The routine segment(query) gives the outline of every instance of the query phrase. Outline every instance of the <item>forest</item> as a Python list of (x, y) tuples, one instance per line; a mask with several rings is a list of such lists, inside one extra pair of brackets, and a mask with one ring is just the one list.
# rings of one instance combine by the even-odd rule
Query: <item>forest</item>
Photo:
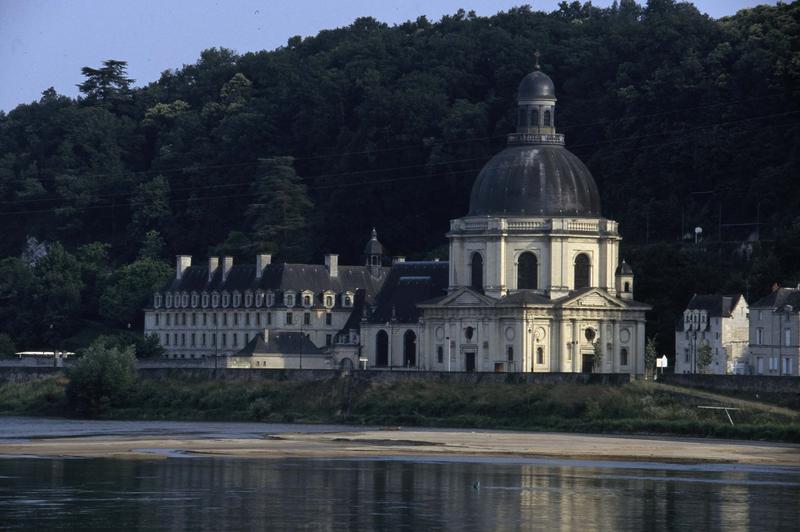
[(308, 38), (293, 37), (276, 50), (245, 52), (216, 48), (201, 51), (196, 63), (163, 72), (159, 80), (135, 87), (124, 57), (85, 67), (77, 99), (44, 89), (39, 100), (0, 114), (0, 354), (19, 349), (86, 346), (100, 333), (132, 334), (141, 329), (141, 308), (153, 290), (171, 276), (175, 254), (229, 254), (248, 262), (256, 252), (272, 252), (279, 262), (321, 261), (323, 253), (339, 253), (343, 264), (362, 262), (361, 252), (373, 225), (391, 254), (417, 258), (446, 257), (449, 220), (466, 214), (471, 184), (484, 163), (504, 146), (506, 134), (513, 131), (517, 84), (534, 66), (534, 50), (540, 50), (542, 69), (554, 79), (558, 98), (557, 130), (566, 134), (567, 147), (587, 164), (599, 186), (605, 215), (620, 222), (623, 255), (636, 271), (636, 299), (652, 304), (647, 330), (665, 354), (674, 351), (674, 324), (693, 293), (743, 292), (752, 303), (778, 284), (795, 286), (800, 274), (800, 2), (755, 7), (718, 20), (702, 14), (689, 2), (620, 0), (607, 9), (572, 1), (547, 14), (524, 6), (484, 18), (463, 10), (434, 22), (423, 17), (394, 26), (367, 17)]

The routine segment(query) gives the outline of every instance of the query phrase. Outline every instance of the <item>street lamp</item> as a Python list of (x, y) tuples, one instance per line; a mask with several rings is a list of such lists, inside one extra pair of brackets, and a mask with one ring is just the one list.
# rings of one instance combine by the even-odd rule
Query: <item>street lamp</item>
[(447, 347), (448, 363), (448, 372), (452, 371), (451, 370), (451, 350), (450, 337), (446, 336)]

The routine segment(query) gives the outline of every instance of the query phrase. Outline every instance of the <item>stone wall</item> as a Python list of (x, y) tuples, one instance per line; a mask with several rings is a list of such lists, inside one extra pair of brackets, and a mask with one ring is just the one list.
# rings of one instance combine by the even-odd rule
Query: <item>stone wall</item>
[[(625, 385), (630, 381), (630, 374), (535, 373), (443, 372), (365, 370), (356, 370), (348, 374), (356, 381), (396, 382), (411, 381), (446, 382), (468, 384), (581, 384)], [(197, 367), (182, 367), (168, 366), (160, 367), (143, 361), (139, 369), (140, 377), (146, 379), (175, 379), (193, 381), (216, 379), (230, 381), (264, 381), (269, 380), (288, 381), (307, 381), (324, 380), (341, 376), (342, 372), (337, 370), (281, 369), (244, 369)], [(0, 369), (0, 381), (30, 381), (57, 375), (64, 375), (64, 368), (42, 367), (10, 367), (2, 365)]]
[(664, 374), (658, 376), (658, 381), (667, 384), (687, 387), (702, 388), (711, 390), (774, 393), (800, 394), (800, 377), (782, 376), (738, 375), (713, 375), (691, 374)]

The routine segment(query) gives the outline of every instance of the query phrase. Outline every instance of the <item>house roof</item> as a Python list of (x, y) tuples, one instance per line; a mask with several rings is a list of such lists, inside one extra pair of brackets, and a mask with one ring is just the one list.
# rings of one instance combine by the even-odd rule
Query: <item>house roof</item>
[(393, 265), (380, 291), (376, 297), (376, 304), (369, 316), (369, 321), (373, 323), (383, 323), (394, 320), (404, 323), (418, 322), (420, 311), (417, 305), (422, 302), (446, 294), (449, 278), (449, 262), (437, 261), (411, 261), (397, 263)]
[(796, 313), (800, 311), (800, 288), (778, 288), (763, 298), (752, 304), (750, 308), (768, 308), (772, 309), (785, 308), (787, 305), (792, 307), (792, 312)]
[(740, 293), (726, 295), (722, 294), (695, 294), (692, 298), (687, 306), (687, 310), (704, 310), (708, 313), (709, 317), (730, 317), (734, 309), (743, 297)]
[[(360, 289), (364, 291), (364, 296), (368, 301), (372, 301), (387, 277), (390, 268), (379, 268), (374, 276), (367, 266), (339, 266), (337, 276), (331, 276), (327, 268), (323, 265), (277, 263), (266, 266), (260, 278), (256, 278), (256, 264), (247, 264), (233, 265), (223, 282), (221, 264), (209, 280), (207, 266), (191, 266), (185, 270), (180, 279), (172, 279), (161, 291), (166, 292), (197, 292), (262, 290), (280, 292), (291, 291), (300, 292), (308, 290), (317, 294), (329, 291), (339, 294), (349, 291), (354, 293)], [(279, 297), (276, 301), (276, 306), (280, 306), (282, 302)]]
[(316, 347), (312, 341), (303, 332), (289, 332), (271, 333), (267, 335), (269, 339), (265, 342), (263, 333), (257, 334), (239, 351), (232, 356), (260, 356), (276, 354), (283, 355), (303, 354), (304, 355), (315, 355), (322, 354), (322, 350)]

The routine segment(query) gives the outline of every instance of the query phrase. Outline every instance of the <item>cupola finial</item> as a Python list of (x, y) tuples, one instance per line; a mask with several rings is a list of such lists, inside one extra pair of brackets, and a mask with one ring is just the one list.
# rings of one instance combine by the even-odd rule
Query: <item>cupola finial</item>
[(541, 55), (538, 49), (534, 52), (535, 61), (535, 65), (534, 66), (535, 70), (540, 70), (540, 66), (539, 61), (540, 55)]

